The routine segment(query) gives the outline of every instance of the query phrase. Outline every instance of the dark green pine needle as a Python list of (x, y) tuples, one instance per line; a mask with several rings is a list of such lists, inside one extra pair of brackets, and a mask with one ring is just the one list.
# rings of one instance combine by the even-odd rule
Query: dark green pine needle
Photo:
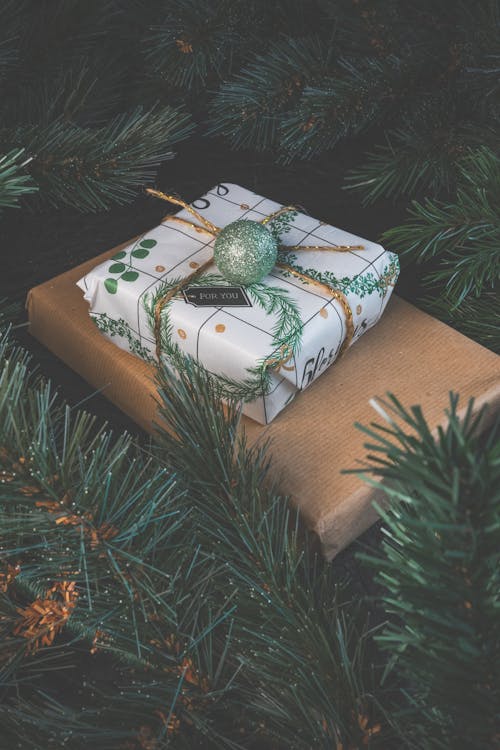
[[(389, 421), (363, 429), (369, 438), (367, 472), (386, 481), (388, 506), (383, 512), (385, 540), (380, 554), (362, 557), (377, 571), (382, 588), (381, 600), (392, 619), (376, 638), (389, 658), (389, 668), (396, 673), (407, 694), (405, 704), (393, 715), (403, 732), (402, 745), (421, 750), (459, 747), (489, 750), (496, 746), (496, 724), (500, 699), (500, 612), (498, 607), (500, 538), (500, 423), (491, 409), (474, 414), (472, 401), (462, 406), (452, 393), (445, 426), (432, 433), (419, 406), (407, 410), (393, 397), (380, 404)], [(480, 437), (477, 426), (486, 419), (491, 426), (485, 437)]]

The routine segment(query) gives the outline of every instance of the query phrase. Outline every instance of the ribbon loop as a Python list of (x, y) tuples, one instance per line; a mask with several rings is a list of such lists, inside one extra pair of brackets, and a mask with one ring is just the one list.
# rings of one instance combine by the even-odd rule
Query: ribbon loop
[[(148, 188), (146, 192), (154, 196), (162, 199), (166, 201), (182, 207), (192, 214), (196, 219), (202, 223), (209, 233), (215, 235), (219, 233), (220, 229), (215, 225), (203, 216), (189, 204), (181, 199), (175, 196), (163, 193), (163, 192)], [(177, 220), (187, 223), (187, 221), (177, 216)]]

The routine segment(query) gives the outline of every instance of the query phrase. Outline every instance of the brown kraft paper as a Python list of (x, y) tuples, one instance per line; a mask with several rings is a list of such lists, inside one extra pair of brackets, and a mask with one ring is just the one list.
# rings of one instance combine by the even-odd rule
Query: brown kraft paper
[[(299, 508), (307, 525), (319, 535), (326, 558), (331, 559), (374, 522), (378, 517), (372, 503), (383, 494), (366, 484), (356, 475), (340, 473), (344, 469), (353, 469), (366, 454), (363, 434), (353, 426), (356, 421), (365, 425), (381, 419), (368, 402), (372, 397), (384, 397), (387, 392), (393, 392), (405, 407), (420, 403), (428, 422), (434, 429), (446, 420), (444, 412), (449, 403), (449, 391), (459, 392), (463, 410), (471, 396), (476, 398), (475, 410), (488, 402), (490, 419), (500, 403), (500, 357), (394, 295), (379, 323), (365, 334), (362, 340), (317, 380), (311, 388), (298, 394), (291, 404), (269, 425), (264, 426), (243, 417), (242, 423), (251, 444), (260, 438), (270, 439), (274, 470), (280, 478), (282, 489)], [(76, 282), (94, 266), (114, 254), (128, 242), (30, 290), (27, 301), (31, 334), (147, 431), (153, 431), (153, 422), (157, 421), (153, 367), (106, 340), (91, 321), (86, 304)]]

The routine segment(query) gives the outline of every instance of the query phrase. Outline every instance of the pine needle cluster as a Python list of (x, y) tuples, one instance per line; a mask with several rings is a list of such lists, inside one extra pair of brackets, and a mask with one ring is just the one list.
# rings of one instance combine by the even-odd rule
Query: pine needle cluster
[(264, 445), (251, 450), (238, 432), (239, 412), (235, 406), (222, 410), (217, 385), (192, 363), (174, 380), (166, 370), (160, 378), (161, 414), (178, 433), (175, 439), (161, 425), (158, 446), (135, 447), (127, 436), (117, 438), (96, 427), (91, 418), (62, 404), (47, 384), (30, 374), (28, 358), (7, 336), (2, 339), (3, 366), (0, 379), (1, 447), (0, 511), (3, 533), (1, 559), (1, 719), (5, 748), (89, 747), (107, 748), (219, 747), (293, 748), (358, 746), (391, 733), (375, 696), (375, 647), (368, 637), (368, 619), (354, 599), (352, 588), (315, 551), (288, 500), (280, 495), (271, 473)]
[(493, 419), (484, 439), (479, 437), (480, 423), (486, 416), (483, 410), (474, 416), (472, 403), (460, 410), (457, 395), (451, 397), (446, 425), (431, 433), (420, 408), (405, 409), (393, 396), (385, 405), (388, 424), (364, 428), (369, 438), (369, 464), (372, 472), (390, 484), (391, 507), (383, 513), (385, 540), (380, 554), (364, 557), (375, 570), (385, 591), (383, 598), (392, 620), (376, 638), (390, 660), (391, 668), (407, 688), (407, 705), (393, 715), (407, 746), (420, 750), (461, 747), (488, 750), (497, 746), (500, 697), (500, 611), (498, 597), (500, 586), (500, 419)]
[[(407, 412), (396, 402), (394, 411), (402, 426), (370, 430), (374, 469), (387, 479), (391, 506), (384, 516), (388, 542), (376, 564), (383, 588), (376, 610), (350, 578), (323, 560), (287, 498), (282, 497), (265, 442), (250, 449), (241, 430), (237, 404), (220, 405), (220, 384), (188, 359), (177, 375), (163, 368), (158, 376), (159, 398), (158, 432), (154, 444), (136, 443), (97, 427), (92, 418), (63, 404), (49, 385), (32, 372), (30, 360), (6, 332), (2, 338), (0, 385), (0, 516), (3, 533), (0, 560), (0, 658), (2, 749), (37, 750), (66, 745), (99, 750), (157, 750), (164, 748), (348, 749), (454, 748), (460, 736), (476, 749), (490, 747), (497, 694), (498, 614), (496, 603), (500, 522), (498, 515), (498, 427), (481, 443), (470, 411), (460, 420), (453, 400), (446, 428), (434, 438), (419, 410)], [(373, 626), (386, 616), (385, 630)]]
[[(352, 176), (353, 187), (362, 188), (368, 201), (380, 195), (414, 194), (415, 190), (454, 189), (457, 159), (471, 146), (498, 146), (498, 34), (500, 13), (497, 0), (482, 0), (473, 6), (465, 2), (425, 3), (331, 0), (262, 2), (181, 0), (138, 4), (134, 0), (52, 3), (45, 0), (8, 0), (1, 8), (0, 77), (2, 128), (0, 136), (1, 151), (24, 148), (33, 161), (29, 171), (58, 206), (74, 182), (81, 182), (84, 195), (89, 189), (86, 180), (93, 180), (93, 199), (66, 199), (84, 210), (96, 210), (131, 197), (136, 178), (149, 180), (152, 168), (170, 155), (172, 144), (188, 135), (193, 121), (210, 133), (226, 136), (231, 146), (267, 150), (282, 162), (311, 158), (332, 150), (339, 142), (371, 129), (377, 140), (383, 127), (387, 139)], [(129, 131), (137, 128), (137, 118), (151, 119), (151, 128), (143, 120), (141, 144), (130, 152)], [(118, 165), (116, 176), (124, 194), (114, 185), (110, 175)]]
[(193, 131), (189, 116), (177, 103), (160, 101), (160, 97), (146, 99), (137, 94), (145, 72), (136, 59), (132, 21), (133, 2), (124, 3), (70, 0), (63, 3), (32, 0), (7, 0), (0, 10), (0, 151), (11, 159), (18, 153), (24, 154), (16, 163), (18, 171), (15, 183), (0, 177), (0, 206), (15, 205), (30, 185), (38, 189), (37, 200), (57, 206), (68, 205), (84, 211), (97, 211), (128, 202), (136, 195), (138, 187), (153, 179), (159, 163), (173, 156), (172, 145)]
[(499, 120), (500, 2), (418, 2), (327, 0), (302, 1), (154, 0), (144, 5), (132, 0), (52, 3), (48, 0), (7, 0), (0, 11), (0, 210), (20, 204), (70, 206), (83, 211), (100, 211), (132, 200), (142, 186), (153, 180), (159, 164), (173, 156), (175, 143), (190, 136), (196, 126), (205, 136), (222, 136), (230, 147), (263, 151), (289, 170), (300, 160), (319, 160), (335, 174), (339, 143), (347, 143), (355, 155), (358, 136), (369, 133), (374, 147), (349, 172), (345, 185), (366, 204), (386, 198), (402, 203), (416, 201), (408, 223), (389, 232), (385, 238), (413, 264), (426, 260), (422, 283), (429, 290), (423, 305), (483, 343), (498, 349), (498, 337), (492, 337), (492, 320), (483, 301), (495, 296), (494, 277), (499, 263), (494, 226), (499, 224), (498, 203), (481, 197), (481, 191), (490, 196), (497, 168)]
[(472, 151), (457, 162), (457, 183), (456, 196), (453, 201), (433, 200), (414, 201), (406, 223), (386, 231), (382, 239), (390, 249), (398, 249), (404, 260), (415, 262), (424, 269), (423, 281), (429, 290), (425, 303), (427, 308), (467, 334), (496, 351), (500, 351), (500, 337), (497, 332), (500, 313), (498, 282), (500, 271), (500, 212), (497, 198), (500, 187), (500, 160), (497, 154), (484, 147)]

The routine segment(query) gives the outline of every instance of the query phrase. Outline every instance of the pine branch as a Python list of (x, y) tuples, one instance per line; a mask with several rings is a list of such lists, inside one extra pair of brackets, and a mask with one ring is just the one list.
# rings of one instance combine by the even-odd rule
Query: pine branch
[(264, 746), (295, 748), (324, 747), (351, 742), (384, 742), (387, 736), (378, 721), (382, 715), (371, 697), (375, 676), (369, 667), (370, 651), (363, 620), (356, 606), (348, 605), (349, 593), (335, 582), (334, 569), (322, 562), (312, 551), (298, 528), (296, 513), (278, 493), (264, 444), (250, 449), (239, 429), (239, 410), (233, 402), (222, 408), (215, 387), (193, 360), (188, 360), (183, 371), (174, 374), (164, 368), (159, 374), (160, 412), (166, 424), (160, 424), (160, 440), (167, 456), (179, 468), (179, 481), (185, 483), (200, 519), (204, 542), (225, 560), (228, 579), (237, 583), (237, 606), (233, 628), (233, 641), (237, 660), (245, 667), (238, 677), (248, 713)]
[(417, 102), (413, 105), (411, 114), (405, 118), (402, 127), (388, 131), (386, 135), (387, 144), (377, 146), (367, 157), (367, 162), (350, 171), (346, 179), (346, 188), (363, 193), (363, 204), (367, 205), (381, 198), (398, 199), (405, 196), (414, 197), (425, 194), (433, 196), (451, 195), (455, 191), (460, 175), (460, 159), (472, 149), (487, 145), (494, 149), (498, 143), (498, 137), (494, 126), (489, 126), (475, 120), (473, 111), (459, 99), (455, 90), (447, 95), (433, 96)]
[[(40, 744), (72, 737), (75, 747), (86, 748), (91, 741), (104, 750), (121, 741), (137, 739), (145, 724), (156, 737), (176, 734), (180, 713), (196, 717), (196, 704), (218, 703), (218, 690), (224, 688), (224, 654), (211, 661), (208, 641), (227, 639), (231, 603), (224, 595), (215, 601), (209, 590), (222, 564), (189, 544), (193, 537), (188, 504), (183, 505), (174, 480), (160, 464), (134, 450), (127, 435), (117, 440), (94, 428), (93, 421), (85, 414), (75, 415), (56, 400), (49, 387), (29, 375), (27, 357), (4, 337), (1, 342), (2, 368), (0, 375), (0, 512), (3, 534), (0, 564), (0, 585), (9, 594), (1, 624), (5, 656), (0, 677), (2, 686), (2, 711), (11, 730), (18, 720), (17, 737), (30, 732), (28, 714), (52, 699), (53, 687), (46, 687), (56, 654), (63, 654), (71, 665), (72, 653), (108, 654), (117, 683), (96, 685), (93, 678), (82, 692), (82, 673), (74, 665), (67, 690), (60, 684), (59, 700), (64, 709), (49, 711), (46, 722), (38, 725)], [(82, 695), (95, 724), (89, 724), (71, 711), (71, 695)], [(179, 703), (170, 728), (164, 720), (174, 702)], [(204, 707), (197, 720), (205, 727)], [(57, 671), (57, 679), (62, 682), (65, 673)], [(101, 695), (102, 705), (95, 701), (96, 693)], [(116, 684), (130, 687), (117, 691)]]
[(458, 397), (452, 393), (445, 426), (432, 433), (419, 407), (405, 408), (393, 397), (379, 403), (387, 415), (387, 424), (362, 428), (369, 438), (367, 471), (384, 481), (390, 508), (381, 512), (386, 529), (382, 555), (362, 556), (379, 574), (379, 581), (383, 585), (382, 602), (392, 619), (378, 639), (382, 648), (390, 655), (395, 671), (409, 693), (408, 707), (401, 711), (398, 718), (402, 720), (404, 744), (419, 749), (466, 747), (488, 750), (496, 744), (495, 719), (500, 697), (499, 651), (500, 619), (498, 610), (500, 527), (499, 421), (494, 422), (485, 439), (478, 438), (478, 424), (485, 415), (483, 409), (476, 417), (472, 416), (473, 401), (459, 412)]
[(404, 225), (388, 230), (383, 236), (383, 240), (391, 247), (396, 247), (407, 256), (412, 256), (420, 263), (435, 261), (425, 278), (429, 283), (442, 285), (452, 308), (459, 306), (468, 295), (478, 296), (497, 282), (500, 265), (499, 243), (500, 239), (500, 226), (497, 196), (500, 188), (500, 160), (490, 149), (484, 148), (473, 152), (459, 163), (460, 181), (455, 202), (445, 204), (428, 199), (422, 203), (414, 202), (410, 220)]
[(223, 84), (214, 98), (211, 108), (210, 133), (226, 135), (234, 148), (252, 148), (262, 150), (279, 147), (279, 129), (283, 114), (296, 103), (305, 86), (324, 71), (328, 53), (317, 38), (310, 37), (298, 40), (287, 38), (278, 40), (266, 54), (256, 55), (254, 60), (229, 82)]
[(343, 138), (359, 134), (378, 120), (393, 106), (398, 90), (408, 85), (409, 72), (405, 68), (409, 66), (397, 58), (390, 58), (382, 62), (368, 57), (363, 59), (340, 58), (331, 71), (306, 86), (297, 105), (283, 117), (280, 132), (280, 145), (284, 161), (287, 162), (294, 158), (311, 158), (331, 149)]
[(26, 153), (31, 155), (30, 171), (40, 188), (43, 198), (54, 205), (71, 205), (81, 210), (94, 211), (107, 209), (114, 203), (125, 204), (135, 196), (138, 188), (154, 177), (155, 169), (162, 160), (172, 158), (171, 145), (186, 136), (192, 128), (187, 114), (167, 106), (146, 111), (138, 109), (127, 115), (120, 115), (103, 128), (83, 128), (57, 119), (43, 128), (23, 127), (11, 134), (4, 134), (5, 140), (14, 144), (20, 142), (26, 144)]
[(26, 5), (25, 0), (5, 0), (2, 5), (0, 31), (0, 86), (5, 80), (16, 66), (19, 56), (18, 46), (22, 30), (22, 13), (25, 9)]
[(116, 53), (112, 58), (113, 51), (99, 48), (91, 57), (78, 57), (61, 70), (55, 70), (49, 78), (46, 74), (41, 80), (33, 79), (27, 80), (11, 99), (5, 99), (0, 103), (3, 125), (2, 139), (19, 126), (29, 127), (35, 123), (40, 127), (45, 128), (56, 122), (87, 127), (103, 126), (122, 110), (122, 68), (124, 63)]
[(31, 177), (27, 174), (25, 168), (32, 159), (24, 157), (24, 149), (11, 151), (0, 158), (0, 210), (10, 207), (18, 207), (20, 198), (23, 196), (36, 192), (38, 188)]
[(174, 4), (167, 4), (162, 14), (161, 23), (154, 25), (145, 36), (144, 41), (145, 58), (152, 75), (167, 79), (171, 85), (200, 91), (206, 87), (207, 78), (221, 79), (224, 73), (228, 71), (232, 58), (244, 40), (241, 33), (241, 12), (240, 3), (231, 3), (226, 0), (211, 0), (202, 7), (196, 0), (180, 0)]
[(231, 748), (266, 745), (301, 750), (341, 743), (383, 744), (389, 735), (378, 702), (373, 646), (366, 631), (366, 623), (346, 584), (337, 582), (334, 568), (319, 560), (299, 527), (297, 514), (277, 491), (264, 445), (250, 448), (238, 432), (239, 412), (234, 402), (222, 409), (218, 385), (190, 360), (176, 378), (166, 369), (160, 373), (162, 413), (177, 436), (162, 432), (160, 449), (147, 458), (124, 437), (117, 440), (95, 428), (86, 415), (75, 415), (55, 398), (47, 384), (30, 376), (26, 356), (5, 339), (0, 380), (0, 458), (3, 481), (0, 485), (0, 520), (3, 531), (0, 583), (6, 591), (1, 623), (5, 657), (0, 708), (8, 738), (40, 750), (51, 742), (59, 746), (70, 738), (75, 749), (109, 750), (126, 742), (137, 750), (147, 741), (158, 747)]
[(477, 108), (488, 118), (498, 119), (500, 109), (498, 105), (500, 90), (500, 5), (497, 0), (482, 0), (473, 7), (463, 0), (457, 4), (457, 26), (460, 30), (460, 42), (456, 49), (460, 71), (459, 82), (462, 92), (472, 98)]

